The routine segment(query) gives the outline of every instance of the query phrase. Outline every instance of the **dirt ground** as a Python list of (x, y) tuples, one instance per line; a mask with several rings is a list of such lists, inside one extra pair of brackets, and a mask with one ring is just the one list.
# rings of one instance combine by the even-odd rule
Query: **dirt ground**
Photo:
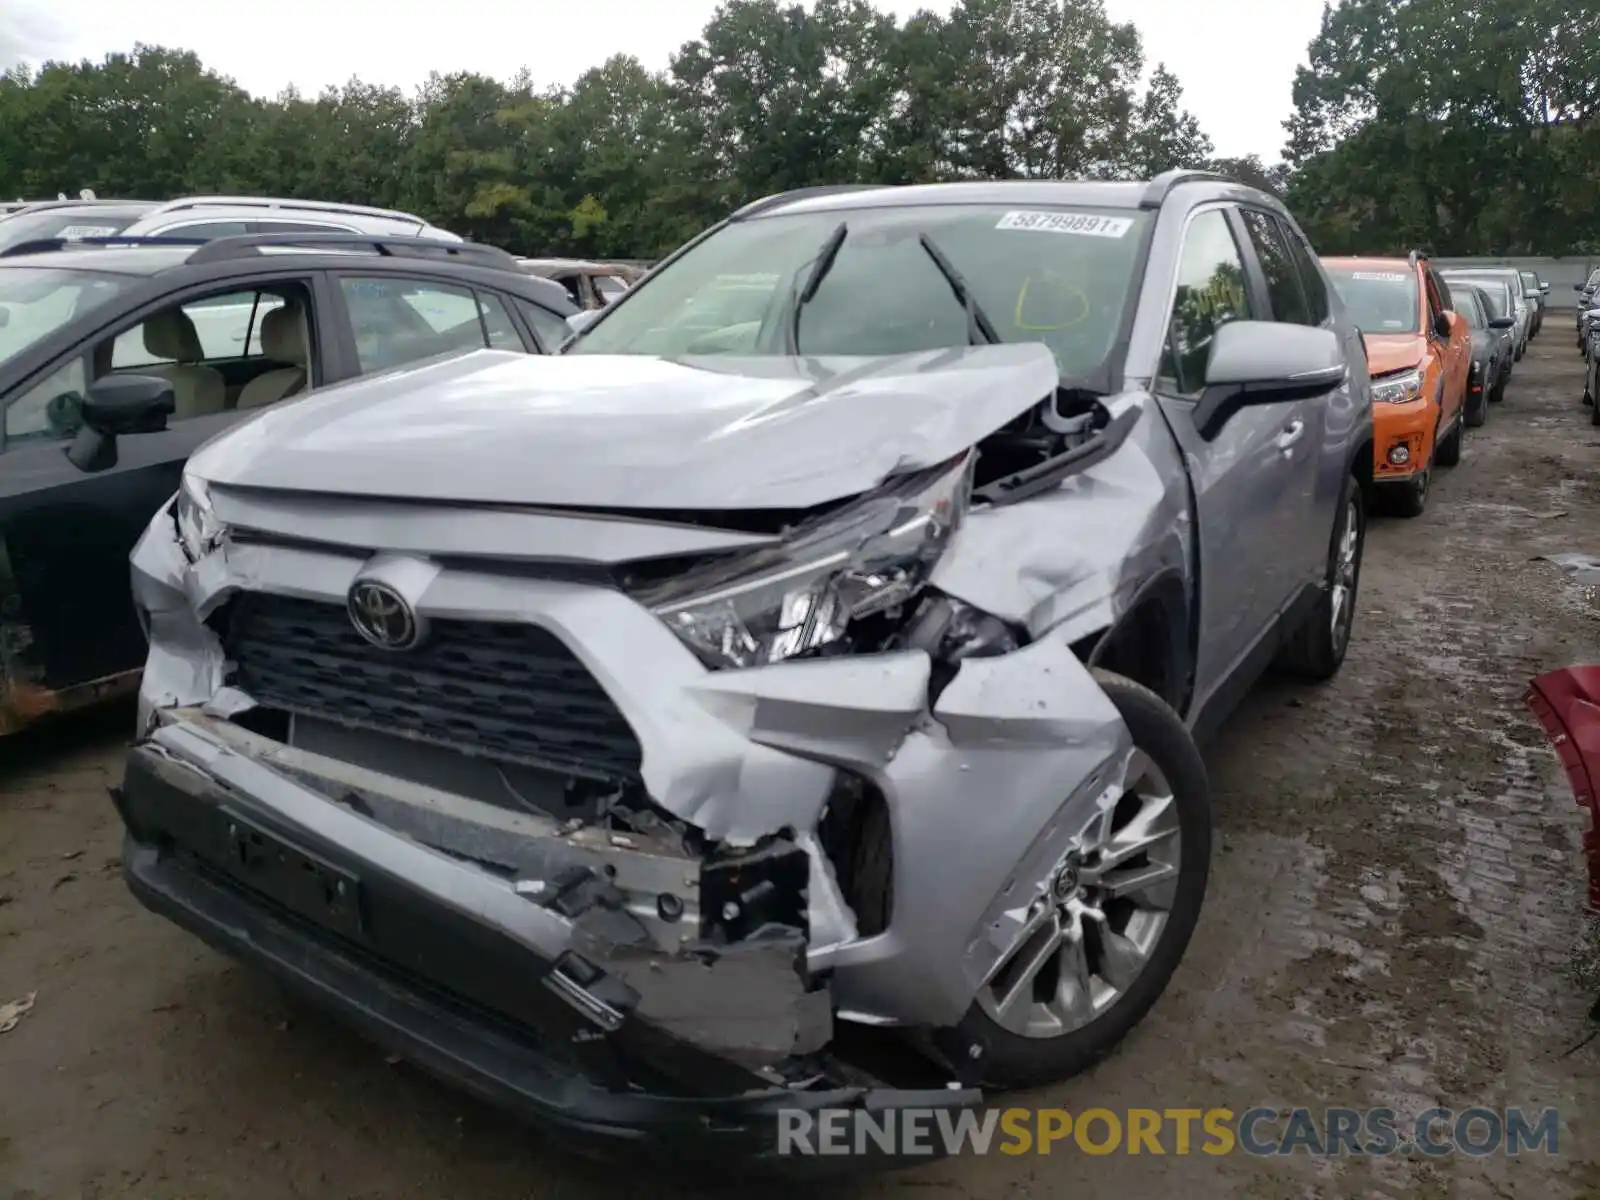
[[(1354, 644), (1342, 676), (1323, 689), (1264, 684), (1209, 749), (1219, 835), (1212, 887), (1195, 941), (1169, 992), (1125, 1046), (1094, 1072), (1027, 1100), (1072, 1108), (1391, 1106), (1410, 1117), (1432, 1106), (1561, 1109), (1559, 1153), (1465, 1158), (1087, 1156), (1059, 1145), (1050, 1157), (962, 1159), (825, 1189), (864, 1200), (901, 1193), (991, 1197), (1360, 1197), (1560, 1200), (1600, 1194), (1600, 1039), (1587, 1014), (1600, 989), (1593, 930), (1582, 916), (1582, 819), (1519, 697), (1531, 674), (1600, 656), (1600, 606), (1537, 554), (1600, 549), (1600, 434), (1578, 403), (1581, 370), (1566, 315), (1556, 314), (1457, 468), (1442, 472), (1424, 518), (1373, 522)], [(104, 791), (117, 776), (129, 712), (122, 708), (0, 744), (0, 1002), (37, 991), (36, 1007), (0, 1039), (0, 1197), (461, 1200), (706, 1194), (703, 1186), (575, 1161), (514, 1122), (408, 1069), (133, 904), (118, 877), (119, 828)]]

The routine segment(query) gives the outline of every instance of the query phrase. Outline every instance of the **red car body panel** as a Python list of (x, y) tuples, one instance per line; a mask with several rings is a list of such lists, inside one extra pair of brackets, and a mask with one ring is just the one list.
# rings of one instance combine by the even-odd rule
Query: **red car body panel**
[(1590, 912), (1600, 916), (1600, 665), (1570, 667), (1533, 678), (1524, 700), (1540, 723), (1560, 759), (1577, 802), (1590, 812), (1590, 827), (1583, 836), (1589, 876), (1588, 905)]

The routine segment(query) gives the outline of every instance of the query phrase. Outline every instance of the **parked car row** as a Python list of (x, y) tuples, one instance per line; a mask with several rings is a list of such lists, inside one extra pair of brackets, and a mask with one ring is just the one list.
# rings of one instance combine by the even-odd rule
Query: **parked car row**
[(1399, 516), (1416, 517), (1425, 511), (1435, 468), (1459, 464), (1466, 428), (1485, 425), (1491, 405), (1502, 401), (1515, 365), (1538, 330), (1547, 286), (1532, 273), (1509, 268), (1436, 268), (1425, 255), (1414, 251), (1405, 257), (1328, 258), (1322, 262), (1363, 337), (1372, 381), (1374, 405), (1373, 494)]
[(1590, 409), (1591, 424), (1600, 425), (1600, 406), (1595, 402), (1600, 393), (1600, 303), (1595, 298), (1600, 289), (1600, 268), (1592, 272), (1584, 284), (1574, 286), (1579, 294), (1576, 316), (1578, 346), (1585, 359), (1584, 387), (1581, 397), (1582, 404)]

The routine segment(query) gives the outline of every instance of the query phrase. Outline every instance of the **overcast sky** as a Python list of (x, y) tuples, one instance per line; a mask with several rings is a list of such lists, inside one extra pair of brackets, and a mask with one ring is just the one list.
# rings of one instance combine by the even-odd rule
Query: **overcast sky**
[[(679, 44), (698, 35), (718, 0), (426, 0), (272, 0), (264, 5), (182, 0), (0, 0), (0, 69), (22, 60), (97, 58), (140, 41), (195, 51), (207, 66), (233, 77), (250, 91), (271, 96), (291, 83), (311, 93), (354, 76), (372, 82), (414, 87), (432, 71), (469, 70), (504, 78), (526, 65), (539, 83), (566, 83), (614, 53), (632, 53), (650, 67), (662, 67)], [(1144, 37), (1148, 61), (1165, 61), (1184, 84), (1186, 102), (1224, 155), (1256, 154), (1275, 162), (1285, 139), (1281, 124), (1290, 111), (1292, 77), (1318, 27), (1323, 0), (1106, 0), (1113, 18), (1134, 21)], [(948, 9), (950, 0), (879, 0), (879, 6), (903, 17), (920, 8)]]

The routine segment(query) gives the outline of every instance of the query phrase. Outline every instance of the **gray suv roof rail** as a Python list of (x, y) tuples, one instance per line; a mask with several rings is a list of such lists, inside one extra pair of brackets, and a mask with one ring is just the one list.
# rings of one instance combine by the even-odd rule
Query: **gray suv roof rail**
[(760, 198), (747, 204), (734, 212), (729, 219), (733, 220), (745, 218), (791, 202), (818, 196), (845, 194), (859, 191), (880, 190), (884, 185), (862, 184), (843, 184), (839, 185), (821, 185), (798, 188)]
[(283, 247), (289, 250), (300, 249), (310, 253), (323, 251), (364, 250), (382, 257), (430, 258), (439, 257), (469, 260), (485, 266), (524, 273), (513, 256), (497, 247), (467, 242), (446, 242), (430, 238), (318, 232), (302, 234), (289, 233), (251, 234), (219, 238), (204, 243), (187, 261), (193, 265), (259, 256), (265, 248)]
[(1192, 182), (1238, 183), (1224, 175), (1208, 171), (1178, 168), (1159, 174), (1149, 181), (1140, 199), (1139, 206), (1145, 209), (1155, 209), (1161, 206), (1175, 187)]

